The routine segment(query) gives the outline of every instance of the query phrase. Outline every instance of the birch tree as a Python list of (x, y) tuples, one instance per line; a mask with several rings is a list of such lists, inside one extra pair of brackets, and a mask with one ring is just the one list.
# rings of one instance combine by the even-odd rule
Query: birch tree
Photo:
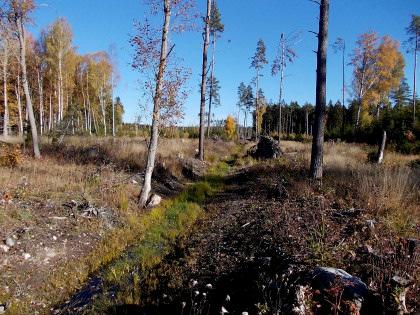
[(47, 55), (51, 63), (55, 65), (56, 72), (57, 78), (56, 84), (57, 102), (57, 118), (58, 122), (62, 121), (64, 113), (64, 99), (63, 70), (66, 56), (72, 47), (72, 34), (71, 27), (65, 19), (61, 18), (56, 21), (49, 27), (48, 34), (46, 40), (46, 49)]
[[(163, 23), (163, 27), (154, 27), (148, 19), (141, 23), (137, 23), (136, 28), (137, 34), (132, 37), (130, 41), (135, 50), (133, 63), (133, 67), (138, 70), (143, 74), (145, 91), (149, 92), (153, 102), (152, 124), (151, 133), (143, 182), (139, 198), (139, 203), (140, 207), (146, 207), (151, 190), (151, 181), (155, 163), (156, 154), (158, 146), (159, 131), (164, 120), (169, 121), (175, 115), (180, 115), (180, 107), (187, 94), (182, 88), (188, 77), (183, 68), (178, 65), (173, 56), (173, 50), (175, 46), (171, 45), (169, 37), (171, 31), (183, 31), (189, 28), (188, 22), (191, 17), (191, 10), (194, 6), (194, 2), (187, 0), (168, 0), (160, 1), (154, 0), (149, 2), (153, 16), (162, 17)], [(178, 20), (182, 21), (179, 23), (174, 23)]]
[(375, 72), (376, 62), (378, 36), (375, 32), (369, 32), (361, 35), (356, 43), (356, 47), (353, 52), (351, 63), (353, 66), (353, 89), (358, 101), (358, 105), (357, 110), (355, 124), (355, 129), (359, 128), (361, 120), (362, 109), (368, 105), (364, 101), (364, 97), (374, 85), (376, 81), (376, 70)]
[(19, 48), (20, 64), (22, 75), (22, 82), (26, 100), (26, 106), (31, 129), (33, 149), (35, 158), (39, 159), (41, 156), (39, 148), (37, 127), (33, 109), (31, 93), (28, 80), (26, 57), (26, 32), (25, 25), (29, 19), (29, 14), (36, 8), (32, 0), (9, 0), (8, 4), (9, 4), (8, 10), (9, 14), (9, 18), (15, 30), (19, 43)]
[(8, 93), (8, 72), (10, 55), (11, 37), (10, 27), (5, 19), (0, 19), (0, 36), (1, 34), (0, 44), (2, 64), (3, 93), (3, 103), (4, 107), (3, 124), (3, 136), (8, 137), (9, 114)]

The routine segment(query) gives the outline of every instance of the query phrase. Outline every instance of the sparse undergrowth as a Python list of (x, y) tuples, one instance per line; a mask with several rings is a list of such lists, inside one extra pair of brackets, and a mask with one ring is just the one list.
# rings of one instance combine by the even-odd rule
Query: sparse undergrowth
[[(132, 160), (124, 161), (124, 157), (135, 159), (137, 150), (141, 151), (142, 143), (131, 139), (125, 155), (118, 156), (119, 151), (125, 146), (125, 139), (117, 139), (116, 143), (111, 139), (95, 144), (90, 140), (84, 142), (74, 137), (60, 149), (51, 148), (45, 151), (46, 155), (40, 162), (25, 157), (15, 166), (10, 164), (3, 168), (0, 174), (0, 190), (3, 210), (0, 215), (1, 235), (2, 240), (12, 236), (17, 238), (15, 246), (9, 249), (8, 254), (2, 251), (0, 255), (3, 270), (0, 280), (0, 303), (5, 303), (9, 314), (24, 314), (36, 311), (46, 314), (52, 305), (64, 300), (75, 290), (84, 284), (90, 275), (103, 266), (113, 261), (128, 247), (141, 241), (149, 231), (158, 234), (159, 228), (166, 229), (169, 225), (176, 224), (172, 233), (177, 233), (177, 228), (181, 225), (187, 227), (199, 212), (199, 209), (191, 198), (202, 199), (211, 187), (207, 184), (192, 185), (189, 189), (196, 189), (182, 200), (182, 194), (176, 201), (166, 201), (162, 207), (149, 212), (139, 213), (137, 205), (137, 198), (141, 177), (135, 173), (130, 172)], [(179, 161), (189, 157), (190, 152), (194, 152), (195, 142), (186, 140), (180, 147), (176, 145), (177, 140), (168, 140), (169, 145), (164, 146), (160, 162), (164, 164), (161, 171), (169, 173), (180, 169)], [(222, 142), (215, 144), (215, 152), (225, 157), (235, 145)], [(164, 186), (157, 177), (155, 184)], [(93, 209), (94, 214), (82, 212)], [(175, 195), (179, 192), (175, 190), (169, 194)], [(28, 254), (29, 259), (23, 258), (23, 254)], [(176, 161), (172, 156), (179, 156)], [(217, 158), (213, 164), (219, 163)], [(105, 156), (100, 153), (107, 152)]]
[[(397, 274), (402, 276), (413, 275), (418, 268), (418, 256), (407, 257), (407, 238), (419, 238), (419, 169), (414, 161), (419, 157), (386, 153), (384, 167), (367, 162), (368, 147), (345, 144), (327, 144), (325, 157), (326, 171), (322, 186), (307, 180), (310, 146), (304, 143), (282, 141), (286, 156), (274, 161), (261, 162), (242, 155), (247, 145), (236, 146), (231, 143), (215, 142), (207, 160), (212, 162), (204, 181), (190, 185), (185, 192), (149, 212), (139, 213), (136, 206), (136, 198), (139, 188), (137, 175), (126, 171), (137, 167), (123, 167), (124, 159), (118, 160), (118, 153), (124, 145), (101, 144), (93, 146), (95, 153), (89, 153), (89, 146), (73, 140), (70, 151), (86, 154), (75, 158), (61, 155), (69, 149), (51, 150), (49, 156), (41, 161), (31, 161), (24, 158), (16, 168), (3, 168), (0, 177), (3, 200), (4, 211), (0, 214), (0, 224), (4, 227), (3, 238), (21, 228), (28, 229), (18, 241), (23, 243), (11, 250), (15, 270), (9, 259), (2, 253), (3, 263), (11, 266), (3, 273), (0, 302), (7, 301), (9, 313), (24, 314), (34, 310), (46, 312), (51, 305), (67, 299), (77, 288), (81, 288), (92, 273), (107, 265), (103, 272), (104, 288), (108, 293), (101, 296), (92, 307), (99, 313), (116, 304), (141, 304), (147, 289), (161, 287), (154, 271), (169, 256), (175, 244), (189, 244), (186, 235), (198, 232), (190, 229), (198, 217), (202, 217), (204, 222), (218, 220), (217, 211), (228, 211), (219, 209), (203, 214), (200, 204), (205, 200), (211, 200), (206, 206), (212, 208), (212, 200), (224, 196), (222, 178), (233, 165), (245, 176), (234, 196), (241, 202), (237, 205), (229, 200), (222, 204), (244, 214), (240, 226), (258, 226), (258, 230), (252, 240), (242, 233), (230, 235), (229, 243), (238, 244), (269, 244), (270, 248), (277, 245), (297, 262), (307, 267), (326, 265), (342, 268), (360, 277), (384, 296), (390, 293), (390, 278)], [(77, 209), (63, 206), (73, 200), (79, 205), (85, 203), (92, 205), (110, 215), (106, 221), (94, 217), (82, 218)], [(179, 167), (171, 161), (171, 156), (192, 154), (176, 150), (176, 145), (165, 147), (167, 151), (160, 161), (169, 172), (178, 173)], [(272, 308), (263, 289), (257, 308), (263, 310)], [(418, 281), (415, 277), (415, 286), (408, 297), (409, 308), (419, 302), (415, 299)], [(21, 258), (21, 249), (33, 255), (27, 262)], [(200, 248), (190, 262), (194, 264), (204, 249)], [(97, 152), (106, 152), (106, 160), (100, 160)], [(274, 279), (264, 278), (259, 285), (264, 286)], [(51, 247), (57, 256), (49, 257)], [(230, 228), (232, 223), (228, 220), (225, 227)], [(32, 286), (21, 289), (26, 283)], [(119, 257), (128, 248), (126, 255)], [(50, 241), (56, 235), (58, 240)], [(187, 147), (196, 145), (190, 142)], [(16, 283), (10, 282), (12, 276)]]
[[(412, 313), (418, 308), (419, 260), (418, 254), (409, 252), (408, 237), (418, 238), (418, 169), (409, 168), (410, 159), (392, 155), (386, 162), (384, 168), (369, 164), (367, 160), (368, 151), (365, 147), (342, 144), (326, 146), (326, 174), (322, 185), (307, 180), (308, 153), (306, 145), (287, 142), (286, 147), (287, 156), (275, 161), (236, 160), (235, 165), (255, 164), (227, 179), (227, 186), (223, 192), (212, 197), (207, 205), (208, 216), (197, 224), (189, 238), (180, 239), (174, 251), (152, 270), (148, 278), (136, 284), (132, 283), (130, 292), (137, 290), (141, 291), (140, 302), (115, 304), (110, 308), (112, 312), (132, 310), (154, 314), (181, 313), (198, 314), (202, 312), (218, 313), (223, 306), (232, 313), (248, 312), (258, 314), (282, 312), (290, 314), (296, 301), (295, 289), (298, 284), (306, 285), (305, 279), (316, 266), (327, 266), (344, 269), (353, 275), (361, 277), (371, 290), (370, 305), (376, 307), (375, 312), (382, 308), (388, 311), (395, 310), (395, 299), (399, 290), (392, 286), (392, 277), (397, 276), (413, 281), (407, 295), (407, 307)], [(327, 292), (326, 300), (320, 301), (318, 291), (303, 287), (307, 297), (312, 297), (306, 306), (309, 312), (346, 313), (354, 307), (339, 298), (343, 291), (342, 285), (338, 285)], [(392, 214), (410, 215), (410, 221), (401, 226), (390, 220)], [(363, 315), (373, 311), (364, 309)], [(369, 204), (365, 196), (370, 196)]]

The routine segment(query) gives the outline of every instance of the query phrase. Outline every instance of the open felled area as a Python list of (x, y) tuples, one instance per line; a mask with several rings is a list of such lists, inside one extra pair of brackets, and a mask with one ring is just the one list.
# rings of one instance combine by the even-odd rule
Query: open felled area
[(420, 105), (418, 80), (420, 43), (420, 2), (416, 0), (263, 0), (142, 0), (104, 1), (0, 0), (0, 315), (230, 315), (327, 315), (420, 314)]

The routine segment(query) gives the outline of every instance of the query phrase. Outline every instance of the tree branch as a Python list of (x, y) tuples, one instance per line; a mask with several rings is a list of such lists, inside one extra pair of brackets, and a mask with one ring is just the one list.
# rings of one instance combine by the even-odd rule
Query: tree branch
[(309, 1), (314, 3), (320, 6), (322, 4), (318, 1), (314, 0), (309, 0)]
[(309, 30), (308, 32), (311, 33), (315, 34), (316, 37), (320, 36), (319, 35), (317, 32)]

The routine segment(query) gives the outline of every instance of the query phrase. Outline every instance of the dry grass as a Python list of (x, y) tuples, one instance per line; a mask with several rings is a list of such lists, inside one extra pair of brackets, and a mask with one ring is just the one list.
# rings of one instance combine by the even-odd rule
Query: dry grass
[[(70, 292), (83, 283), (89, 275), (101, 266), (115, 259), (126, 247), (142, 237), (145, 227), (145, 221), (138, 219), (146, 213), (140, 213), (137, 204), (140, 185), (132, 180), (134, 175), (143, 170), (146, 154), (146, 141), (142, 139), (126, 138), (106, 139), (70, 137), (58, 148), (44, 143), (42, 160), (34, 160), (30, 157), (24, 157), (16, 167), (0, 167), (0, 200), (6, 196), (11, 198), (11, 203), (0, 203), (0, 239), (4, 239), (16, 230), (23, 227), (29, 231), (19, 240), (20, 244), (8, 253), (0, 252), (0, 303), (8, 302), (10, 312), (20, 314), (29, 313), (29, 309), (44, 312), (51, 303), (67, 298)], [(181, 158), (194, 158), (197, 141), (188, 139), (179, 140), (160, 139), (158, 161), (173, 174), (177, 175), (181, 173)], [(64, 204), (73, 200), (79, 203), (87, 201), (98, 209), (105, 209), (112, 221), (111, 226), (107, 220), (82, 217), (80, 212), (68, 209)], [(235, 143), (211, 142), (207, 143), (208, 156), (215, 154), (212, 161), (216, 163), (231, 150), (235, 147)], [(44, 254), (47, 247), (57, 255), (46, 263)], [(28, 261), (22, 258), (22, 250), (30, 253), (31, 257)], [(52, 240), (53, 235), (59, 239)], [(15, 281), (9, 282), (11, 276)], [(52, 218), (65, 218), (59, 220)]]
[[(353, 191), (353, 202), (363, 208), (369, 209), (376, 215), (380, 215), (386, 224), (402, 236), (418, 236), (418, 228), (420, 224), (420, 169), (409, 166), (413, 161), (419, 159), (419, 155), (404, 155), (393, 152), (386, 152), (384, 162), (381, 166), (368, 162), (368, 152), (376, 149), (365, 145), (341, 143), (326, 143), (324, 147), (325, 179), (326, 184), (339, 196), (339, 190), (347, 187)], [(300, 160), (308, 168), (310, 159), (311, 144), (286, 141), (282, 141), (283, 149), (286, 153), (295, 152), (295, 160)]]

